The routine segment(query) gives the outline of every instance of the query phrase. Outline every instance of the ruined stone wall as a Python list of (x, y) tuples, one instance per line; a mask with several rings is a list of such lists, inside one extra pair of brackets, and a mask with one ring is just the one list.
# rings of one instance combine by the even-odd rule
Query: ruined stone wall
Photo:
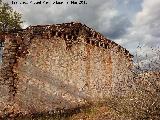
[(4, 115), (5, 113), (6, 106), (7, 108), (9, 104), (10, 106), (9, 99), (9, 89), (8, 85), (4, 84), (1, 79), (0, 77), (1, 82), (0, 80), (0, 116)]
[(44, 112), (52, 110), (63, 109), (67, 109), (74, 108), (81, 105), (95, 101), (100, 100), (109, 95), (114, 88), (115, 88), (119, 81), (123, 81), (130, 73), (128, 72), (131, 65), (131, 56), (127, 50), (121, 47), (115, 43), (107, 39), (98, 33), (89, 28), (78, 23), (69, 23), (71, 24), (66, 24), (47, 26), (32, 26), (21, 32), (15, 33), (8, 37), (8, 41), (5, 41), (5, 48), (3, 58), (3, 65), (2, 78), (8, 81), (6, 93), (7, 91), (9, 97), (8, 100), (11, 104), (10, 111), (14, 113), (18, 113), (20, 112), (24, 114), (40, 112)]
[(48, 107), (50, 110), (63, 109), (69, 109), (83, 104), (87, 102), (96, 101), (100, 98), (104, 97), (104, 95), (107, 95), (111, 87), (111, 81), (112, 69), (111, 56), (110, 51), (83, 43), (78, 43), (71, 47), (70, 49), (66, 50), (66, 45), (64, 39), (53, 39), (49, 40), (43, 39), (33, 39), (31, 45), (28, 50), (29, 52), (25, 58), (21, 58), (17, 61), (18, 65), (14, 70), (17, 74), (19, 79), (17, 86), (17, 93), (15, 97), (15, 100), (19, 107), (20, 111), (31, 112), (48, 111)]
[(120, 53), (115, 52), (117, 48), (114, 48), (112, 52), (111, 52), (113, 64), (112, 62), (112, 69), (113, 67), (112, 72), (113, 70), (112, 75), (112, 82), (113, 80), (112, 89), (112, 94), (117, 95), (124, 95), (126, 92), (127, 91), (131, 88), (132, 88), (133, 83), (132, 85), (133, 80), (132, 82), (133, 77), (132, 68), (132, 59), (130, 58), (126, 58), (126, 56), (122, 53), (124, 52), (118, 52)]
[(13, 68), (14, 64), (16, 60), (17, 44), (16, 40), (11, 37), (7, 37), (5, 41), (5, 47), (3, 51), (3, 63), (1, 64), (0, 75), (0, 114), (1, 114), (0, 116), (8, 113), (9, 112), (11, 113), (13, 108), (12, 107), (14, 103), (14, 97), (16, 93), (16, 85), (17, 77), (15, 73), (14, 75)]

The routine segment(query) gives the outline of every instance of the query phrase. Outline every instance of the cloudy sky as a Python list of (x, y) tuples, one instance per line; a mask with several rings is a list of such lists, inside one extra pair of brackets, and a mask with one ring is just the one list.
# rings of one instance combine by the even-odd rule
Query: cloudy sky
[[(41, 1), (39, 0), (4, 0), (7, 2), (18, 12), (22, 13), (24, 22), (23, 26), (24, 28), (30, 25), (45, 24), (51, 24), (67, 22), (73, 21), (77, 21), (81, 22), (86, 25), (93, 28), (97, 31), (102, 33), (106, 37), (111, 39), (126, 48), (134, 55), (136, 54), (137, 48), (140, 49), (140, 45), (142, 50), (140, 50), (139, 54), (144, 55), (146, 54), (151, 55), (151, 51), (152, 47), (159, 49), (160, 45), (160, 0), (84, 0), (88, 3), (84, 5), (75, 5), (65, 4), (59, 5), (51, 4), (55, 0), (45, 0), (51, 2), (49, 4), (37, 5), (32, 4), (26, 5), (19, 4), (14, 6), (11, 2), (13, 1), (22, 2), (24, 1), (27, 2), (33, 1), (31, 2)], [(70, 0), (56, 0), (58, 1), (62, 1), (66, 3), (67, 1), (70, 2)], [(78, 1), (80, 0), (73, 0)], [(152, 56), (153, 58), (153, 53)]]

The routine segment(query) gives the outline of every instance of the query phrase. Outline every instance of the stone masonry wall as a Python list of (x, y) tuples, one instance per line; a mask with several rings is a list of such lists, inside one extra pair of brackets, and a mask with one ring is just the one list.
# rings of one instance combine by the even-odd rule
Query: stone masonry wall
[(0, 104), (0, 113), (2, 116), (5, 112), (5, 114), (9, 112), (12, 113), (13, 111), (12, 112), (13, 107), (12, 107), (14, 103), (14, 97), (16, 93), (16, 88), (17, 76), (13, 71), (13, 67), (16, 61), (16, 58), (17, 46), (18, 48), (16, 40), (13, 38), (12, 40), (12, 37), (8, 37), (7, 39), (6, 37), (5, 43), (5, 47), (3, 51), (3, 62), (1, 66), (1, 71), (0, 76), (1, 74), (0, 85), (0, 93), (1, 97)]
[[(2, 67), (2, 77), (5, 82), (5, 87), (0, 84), (0, 89), (5, 89), (6, 93), (1, 96), (5, 99), (0, 100), (1, 103), (9, 104), (9, 107), (5, 108), (5, 110), (11, 114), (19, 113), (26, 114), (40, 112), (54, 111), (75, 108), (84, 104), (101, 100), (110, 94), (116, 87), (119, 83), (124, 82), (127, 78), (131, 76), (130, 69), (132, 65), (132, 57), (127, 50), (115, 43), (107, 39), (100, 34), (88, 27), (79, 23), (68, 23), (64, 24), (60, 24), (48, 26), (32, 26), (24, 30), (13, 33), (13, 31), (5, 40), (5, 46)], [(0, 104), (0, 111), (4, 112), (4, 105)], [(2, 101), (9, 101), (6, 103)]]

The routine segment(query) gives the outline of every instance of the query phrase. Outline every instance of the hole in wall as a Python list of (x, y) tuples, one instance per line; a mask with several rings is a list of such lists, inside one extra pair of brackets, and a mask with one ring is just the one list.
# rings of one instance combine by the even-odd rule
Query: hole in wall
[(106, 50), (108, 48), (108, 44), (105, 44), (104, 47)]
[(128, 52), (125, 48), (125, 56), (126, 54), (127, 56)]
[(95, 41), (93, 39), (91, 42), (92, 45), (95, 45)]
[(88, 33), (88, 37), (92, 37), (92, 34), (90, 33)]
[(90, 39), (88, 38), (86, 38), (86, 41), (89, 45), (90, 43)]
[(74, 30), (72, 30), (71, 33), (71, 35), (74, 35)]
[(100, 46), (103, 47), (104, 45), (104, 43), (100, 43)]
[(68, 39), (72, 39), (72, 36), (70, 35), (68, 35)]
[(67, 39), (66, 38), (66, 34), (64, 33), (63, 33), (63, 38)]
[(75, 36), (72, 38), (75, 40), (78, 38)]
[(95, 43), (96, 46), (99, 46), (99, 42), (97, 40)]
[(4, 46), (4, 42), (0, 41), (0, 65), (2, 62), (2, 58)]
[(94, 37), (95, 38), (97, 38), (97, 34), (95, 32)]
[(61, 37), (62, 33), (60, 32), (58, 32), (58, 37)]
[(55, 36), (56, 35), (56, 31), (52, 31), (52, 36)]

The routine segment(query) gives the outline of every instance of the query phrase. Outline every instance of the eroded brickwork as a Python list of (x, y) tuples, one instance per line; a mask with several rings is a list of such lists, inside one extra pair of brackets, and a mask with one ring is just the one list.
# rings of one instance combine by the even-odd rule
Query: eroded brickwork
[[(3, 56), (2, 71), (2, 77), (6, 84), (7, 100), (10, 104), (11, 107), (5, 108), (11, 113), (20, 113), (25, 114), (50, 111), (59, 109), (63, 110), (77, 107), (87, 103), (98, 101), (104, 98), (117, 88), (116, 86), (127, 80), (131, 75), (130, 69), (132, 65), (132, 55), (128, 51), (117, 44), (91, 29), (80, 23), (65, 23), (63, 24), (41, 26), (31, 26), (24, 30), (14, 32), (1, 36), (1, 38), (5, 39), (5, 47)], [(0, 111), (2, 111), (3, 105), (0, 105)]]

